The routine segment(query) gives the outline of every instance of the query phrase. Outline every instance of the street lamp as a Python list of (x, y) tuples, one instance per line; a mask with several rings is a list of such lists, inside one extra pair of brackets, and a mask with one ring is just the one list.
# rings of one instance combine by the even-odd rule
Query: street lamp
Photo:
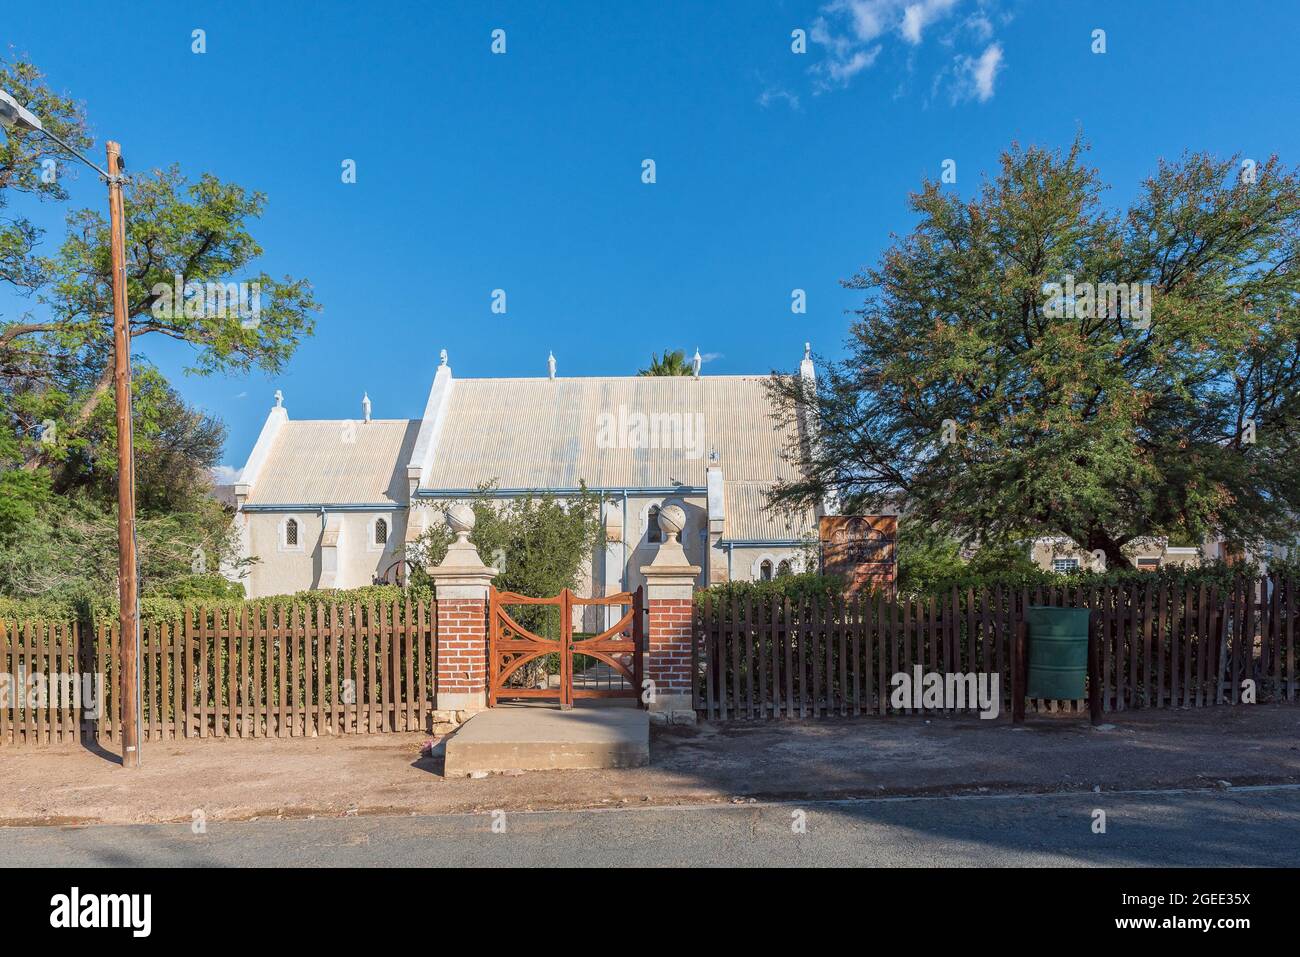
[(140, 767), (139, 727), (141, 723), (140, 648), (135, 524), (135, 491), (131, 403), (130, 336), (128, 327), (125, 264), (125, 234), (122, 187), (124, 165), (118, 142), (106, 141), (107, 170), (99, 167), (44, 127), (40, 119), (0, 89), (0, 125), (40, 133), (99, 173), (108, 183), (109, 198), (114, 326), (114, 379), (119, 466), (118, 495), (120, 633), (121, 639), (120, 675), (123, 767)]

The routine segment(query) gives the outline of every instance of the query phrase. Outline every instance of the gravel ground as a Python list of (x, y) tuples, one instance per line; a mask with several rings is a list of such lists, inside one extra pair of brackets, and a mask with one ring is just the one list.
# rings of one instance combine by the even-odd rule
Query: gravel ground
[(393, 735), (332, 739), (186, 741), (146, 743), (142, 770), (124, 771), (112, 754), (75, 746), (0, 752), (0, 825), (189, 822), (198, 811), (208, 820), (435, 814), (501, 809), (528, 810), (727, 803), (748, 799), (801, 800), (902, 795), (1094, 791), (1300, 783), (1300, 706), (1259, 705), (1185, 711), (1120, 712), (1099, 730), (1077, 717), (1038, 717), (1017, 728), (1003, 719), (905, 717), (721, 723), (653, 728), (650, 766), (635, 769), (502, 774), (482, 779), (444, 778), (439, 757), (419, 758), (423, 736)]

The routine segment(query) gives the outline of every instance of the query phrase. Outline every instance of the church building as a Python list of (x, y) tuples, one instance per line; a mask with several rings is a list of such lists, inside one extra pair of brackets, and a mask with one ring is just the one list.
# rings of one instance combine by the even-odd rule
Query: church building
[[(544, 491), (564, 499), (583, 486), (600, 496), (605, 539), (585, 565), (581, 594), (593, 598), (640, 586), (640, 567), (651, 560), (661, 538), (656, 515), (668, 503), (682, 506), (688, 521), (681, 538), (690, 562), (701, 567), (699, 585), (729, 580), (758, 580), (803, 569), (815, 552), (820, 515), (814, 510), (770, 511), (765, 498), (776, 483), (795, 474), (783, 454), (792, 441), (808, 441), (804, 422), (783, 425), (774, 417), (765, 374), (703, 376), (697, 352), (692, 376), (561, 377), (551, 356), (547, 375), (534, 378), (456, 378), (443, 351), (420, 419), (373, 419), (366, 396), (360, 419), (292, 420), (280, 393), (232, 490), (243, 554), (256, 559), (241, 578), (251, 598), (312, 589), (350, 588), (396, 578), (410, 546), (456, 502), (470, 500), (485, 482), (495, 484), (494, 496), (502, 499)], [(812, 381), (816, 372), (807, 346), (799, 374)]]

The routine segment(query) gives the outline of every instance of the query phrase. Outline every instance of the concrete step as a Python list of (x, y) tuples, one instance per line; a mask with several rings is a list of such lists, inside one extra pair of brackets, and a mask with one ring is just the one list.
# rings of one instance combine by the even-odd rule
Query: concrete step
[(488, 709), (473, 716), (446, 741), (445, 774), (450, 777), (515, 770), (540, 770), (614, 768), (643, 766), (649, 763), (649, 712), (632, 707), (577, 707), (565, 712), (554, 706), (504, 706)]

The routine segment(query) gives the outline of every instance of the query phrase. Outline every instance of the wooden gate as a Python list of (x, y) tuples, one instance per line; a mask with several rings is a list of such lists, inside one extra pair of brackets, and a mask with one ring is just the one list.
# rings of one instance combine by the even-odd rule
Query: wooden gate
[[(576, 698), (639, 698), (642, 679), (645, 644), (643, 588), (602, 598), (579, 598), (569, 588), (550, 598), (535, 598), (490, 588), (488, 651), (489, 675), (488, 704), (493, 707), (502, 698), (557, 700), (562, 709), (571, 708)], [(612, 626), (596, 634), (576, 633), (573, 628), (574, 607), (619, 607), (622, 616)], [(516, 620), (523, 613), (510, 614), (508, 605), (528, 608), (557, 607), (558, 622), (542, 622), (529, 629)]]

